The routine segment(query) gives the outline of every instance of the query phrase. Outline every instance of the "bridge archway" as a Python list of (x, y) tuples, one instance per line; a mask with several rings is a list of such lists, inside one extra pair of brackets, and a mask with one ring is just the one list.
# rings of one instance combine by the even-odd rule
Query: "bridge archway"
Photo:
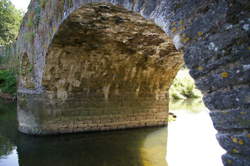
[[(167, 93), (172, 81), (183, 62), (183, 58), (181, 53), (177, 51), (170, 38), (166, 36), (164, 32), (151, 21), (145, 19), (139, 15), (119, 7), (108, 4), (90, 4), (82, 7), (71, 13), (62, 23), (59, 27), (49, 47), (45, 60), (45, 65), (42, 80), (42, 85), (47, 96), (44, 100), (49, 103), (45, 110), (49, 112), (47, 118), (45, 118), (46, 124), (43, 128), (43, 132), (54, 133), (58, 133), (99, 130), (107, 130), (138, 127), (163, 125), (167, 124), (167, 108), (168, 98)], [(52, 125), (47, 126), (49, 120)], [(55, 120), (62, 118), (63, 116), (63, 120)]]
[[(250, 144), (249, 133), (250, 124), (249, 105), (249, 79), (249, 65), (250, 61), (249, 54), (249, 35), (250, 25), (248, 17), (249, 13), (249, 4), (244, 1), (238, 2), (218, 1), (166, 1), (141, 0), (135, 1), (117, 0), (111, 1), (94, 1), (97, 2), (106, 2), (101, 4), (101, 10), (108, 10), (109, 3), (116, 5), (141, 14), (144, 18), (153, 20), (171, 37), (176, 48), (183, 51), (186, 65), (191, 69), (191, 74), (196, 81), (197, 86), (205, 95), (204, 100), (211, 113), (215, 128), (219, 131), (217, 137), (220, 143), (228, 152), (223, 158), (224, 165), (247, 165), (249, 162)], [(31, 71), (33, 85), (32, 88), (26, 86), (25, 81), (21, 81), (19, 88), (19, 102), (18, 106), (19, 128), (22, 132), (34, 134), (40, 134), (53, 133), (54, 131), (50, 129), (57, 123), (66, 119), (54, 117), (65, 114), (61, 110), (60, 105), (66, 108), (66, 105), (61, 105), (61, 102), (73, 106), (71, 102), (65, 102), (70, 96), (65, 89), (76, 91), (79, 86), (79, 82), (75, 79), (71, 82), (59, 81), (61, 76), (70, 74), (67, 67), (67, 57), (63, 58), (66, 63), (55, 62), (55, 67), (48, 67), (53, 65), (52, 61), (48, 61), (49, 57), (53, 59), (51, 55), (60, 57), (62, 52), (69, 55), (77, 54), (76, 44), (74, 47), (74, 53), (70, 53), (70, 49), (63, 46), (58, 50), (56, 45), (62, 44), (58, 39), (62, 39), (63, 35), (69, 36), (69, 41), (74, 39), (76, 42), (84, 42), (76, 36), (82, 34), (76, 33), (68, 34), (63, 32), (63, 25), (67, 26), (67, 18), (70, 18), (71, 14), (78, 11), (85, 5), (91, 3), (88, 1), (80, 0), (66, 1), (52, 1), (45, 3), (39, 3), (32, 1), (29, 11), (22, 26), (18, 41), (17, 40), (19, 52), (26, 51), (33, 70)], [(103, 83), (99, 80), (93, 83), (105, 85), (100, 88), (105, 103), (112, 93), (107, 93), (111, 85), (105, 83), (105, 81), (112, 78), (107, 77)], [(74, 128), (76, 121), (71, 119), (72, 123), (60, 126), (63, 128)], [(112, 21), (119, 24), (123, 21), (119, 15)], [(59, 76), (58, 84), (52, 85), (49, 79), (55, 79)], [(37, 14), (37, 5), (41, 9), (38, 18)], [(53, 119), (53, 123), (49, 124), (48, 115)], [(109, 39), (116, 40), (120, 37), (118, 35)], [(77, 20), (79, 15), (76, 14), (72, 20)], [(80, 74), (76, 72), (73, 77), (79, 77)], [(33, 18), (35, 25), (29, 25)], [(84, 21), (81, 26), (78, 21), (77, 26), (84, 27)], [(65, 69), (65, 72), (56, 72), (60, 69)], [(155, 99), (164, 98), (161, 94)], [(136, 29), (133, 25), (128, 31)], [(124, 48), (115, 44), (115, 48)], [(75, 128), (75, 131), (81, 131), (81, 128)], [(74, 63), (80, 64), (80, 62), (75, 59)], [(66, 115), (74, 114), (73, 110)], [(158, 33), (158, 39), (163, 38)], [(47, 127), (40, 127), (48, 123)], [(151, 30), (157, 29), (155, 25)], [(122, 69), (122, 62), (121, 65), (117, 68)], [(56, 96), (59, 100), (53, 100)], [(90, 47), (96, 48), (95, 44)], [(90, 56), (95, 58), (94, 53)], [(142, 19), (141, 22), (148, 22)], [(96, 39), (100, 39), (97, 34)], [(63, 42), (68, 42), (64, 38)], [(106, 42), (104, 46), (109, 46)], [(103, 22), (108, 21), (104, 18)], [(86, 39), (90, 41), (93, 39)]]

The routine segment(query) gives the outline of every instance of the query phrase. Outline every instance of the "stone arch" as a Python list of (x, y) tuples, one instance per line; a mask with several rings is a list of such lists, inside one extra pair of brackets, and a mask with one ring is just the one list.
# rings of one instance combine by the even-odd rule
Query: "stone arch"
[[(68, 16), (60, 26), (52, 41), (45, 59), (46, 63), (42, 83), (46, 90), (51, 91), (72, 92), (86, 90), (102, 91), (103, 95), (107, 101), (109, 97), (109, 91), (118, 95), (120, 93), (133, 92), (140, 96), (142, 93), (156, 93), (165, 92), (169, 87), (172, 79), (183, 62), (181, 53), (176, 50), (170, 39), (166, 36), (164, 32), (151, 21), (146, 20), (139, 15), (109, 4), (97, 4), (85, 5)], [(58, 93), (57, 97), (60, 98)]]
[[(129, 0), (96, 0), (90, 2), (104, 2), (111, 3), (141, 14), (145, 18), (152, 19), (172, 38), (174, 43), (177, 48), (183, 51), (186, 65), (190, 68), (191, 74), (196, 81), (197, 86), (204, 94), (204, 100), (207, 106), (211, 111), (211, 116), (215, 127), (218, 131), (217, 137), (220, 143), (229, 153), (223, 156), (223, 161), (225, 165), (249, 165), (250, 142), (249, 135), (250, 118), (249, 111), (249, 83), (250, 79), (249, 70), (250, 70), (249, 45), (250, 22), (249, 17), (249, 3), (246, 1), (208, 1), (204, 0), (196, 1), (168, 0), (170, 1), (158, 0), (137, 0), (133, 1)], [(35, 100), (40, 102), (44, 95), (42, 89), (42, 80), (43, 72), (37, 72), (44, 70), (45, 59), (45, 55), (56, 33), (58, 28), (67, 16), (85, 4), (91, 3), (87, 0), (59, 1), (51, 0), (47, 3), (42, 5), (41, 16), (48, 24), (39, 23), (32, 29), (38, 34), (45, 34), (42, 38), (38, 35), (33, 36), (35, 43), (34, 48), (30, 48), (26, 45), (21, 34), (18, 41), (21, 48), (34, 55), (36, 72), (37, 88), (29, 94), (23, 93), (18, 99), (27, 98), (33, 102)], [(21, 127), (20, 130), (27, 133), (41, 133), (43, 129), (27, 130)], [(26, 110), (36, 110), (33, 112), (45, 113), (42, 108), (34, 108), (27, 104)], [(26, 32), (28, 26), (26, 16), (21, 32)], [(33, 1), (29, 11), (34, 13), (37, 2)], [(52, 114), (61, 114), (60, 109), (53, 108)], [(39, 104), (46, 106), (43, 102)], [(45, 13), (50, 13), (50, 17)], [(49, 97), (53, 98), (53, 94)]]
[[(107, 3), (95, 3), (82, 6), (64, 17), (53, 37), (46, 52), (41, 80), (42, 93), (28, 96), (20, 95), (18, 100), (36, 103), (35, 106), (22, 102), (22, 109), (19, 110), (19, 130), (26, 133), (37, 134), (49, 134), (68, 133), (86, 131), (109, 130), (149, 126), (167, 125), (167, 111), (168, 97), (166, 93), (170, 86), (172, 81), (183, 62), (183, 58), (181, 53), (177, 51), (170, 38), (153, 22), (144, 18), (138, 14)], [(30, 118), (33, 123), (28, 123), (25, 110), (31, 110), (32, 114)], [(38, 109), (36, 105), (42, 105)]]

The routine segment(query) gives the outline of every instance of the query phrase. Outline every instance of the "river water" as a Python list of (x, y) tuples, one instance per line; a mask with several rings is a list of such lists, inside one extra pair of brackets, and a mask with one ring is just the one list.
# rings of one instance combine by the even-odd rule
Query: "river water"
[(16, 105), (0, 101), (0, 166), (202, 166), (222, 166), (220, 157), (224, 152), (219, 146), (215, 138), (216, 131), (214, 130), (206, 109), (197, 103), (176, 103), (170, 105), (170, 110), (177, 115), (176, 121), (170, 122), (169, 127), (160, 127), (128, 130), (108, 132), (89, 133), (77, 134), (72, 134), (57, 136), (35, 137), (22, 134), (17, 132), (16, 111)]

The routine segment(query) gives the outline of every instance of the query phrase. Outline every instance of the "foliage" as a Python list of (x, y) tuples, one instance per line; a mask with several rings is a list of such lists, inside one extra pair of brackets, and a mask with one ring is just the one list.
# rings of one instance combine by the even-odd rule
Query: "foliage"
[(183, 111), (183, 110), (187, 111), (191, 113), (198, 113), (204, 110), (206, 110), (206, 108), (202, 100), (200, 98), (198, 99), (194, 99), (178, 100), (172, 100), (169, 104), (169, 110), (172, 112)]
[(12, 151), (14, 146), (10, 143), (10, 141), (5, 137), (0, 136), (0, 156), (9, 155)]
[(173, 100), (178, 100), (192, 98), (201, 98), (202, 96), (201, 92), (197, 89), (196, 89), (194, 81), (190, 75), (189, 75), (188, 71), (189, 70), (184, 68), (179, 71), (175, 79), (174, 80), (172, 85), (170, 89), (170, 98)]
[(4, 93), (15, 94), (17, 89), (16, 86), (16, 78), (14, 73), (10, 71), (4, 70), (0, 70), (0, 91)]
[(7, 69), (14, 72), (18, 72), (17, 71), (19, 65), (19, 61), (16, 51), (16, 46), (14, 42), (13, 44), (5, 45), (3, 49), (1, 50), (1, 54), (2, 52), (4, 56), (1, 56), (0, 54), (0, 69)]
[(12, 3), (11, 4), (10, 0), (0, 0), (0, 40), (0, 45), (4, 45), (8, 44), (12, 42), (16, 39), (18, 33), (22, 18), (22, 13), (21, 11), (16, 9)]

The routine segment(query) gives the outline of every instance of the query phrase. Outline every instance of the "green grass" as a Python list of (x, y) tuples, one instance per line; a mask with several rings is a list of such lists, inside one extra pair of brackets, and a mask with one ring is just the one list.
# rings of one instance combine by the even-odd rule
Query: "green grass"
[(16, 81), (15, 73), (7, 70), (0, 70), (0, 92), (5, 93), (12, 94), (10, 95), (15, 95), (17, 90)]
[(196, 87), (193, 79), (189, 74), (189, 73), (188, 69), (181, 69), (178, 73), (172, 84), (171, 88), (170, 89), (170, 95), (169, 95), (171, 100), (178, 100), (193, 99), (197, 99), (202, 98), (202, 94)]

